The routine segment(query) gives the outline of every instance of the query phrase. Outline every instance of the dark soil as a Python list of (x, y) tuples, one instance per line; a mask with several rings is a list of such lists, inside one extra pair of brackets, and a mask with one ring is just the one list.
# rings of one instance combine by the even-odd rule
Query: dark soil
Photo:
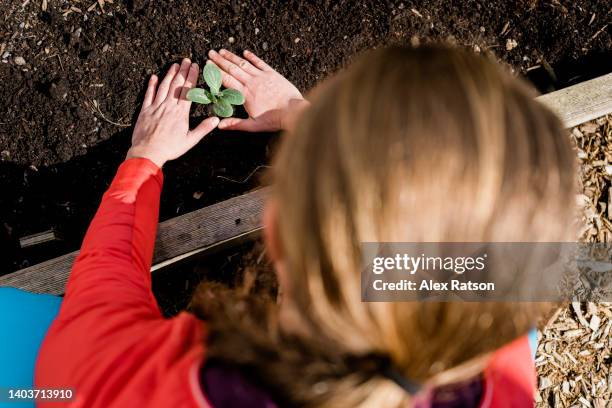
[(266, 295), (270, 297), (275, 297), (278, 290), (276, 276), (271, 265), (265, 256), (264, 246), (262, 240), (257, 240), (245, 244), (208, 255), (197, 259), (191, 259), (185, 263), (155, 273), (153, 281), (153, 291), (163, 313), (167, 316), (172, 316), (188, 308), (190, 301), (195, 290), (203, 290), (198, 285), (203, 284), (208, 288), (214, 287), (233, 290), (240, 294), (245, 292), (254, 295)]
[[(47, 11), (41, 10), (42, 0), (4, 0), (0, 5), (0, 221), (0, 270), (7, 272), (77, 248), (88, 223), (129, 144), (131, 124), (135, 121), (146, 80), (151, 73), (161, 73), (169, 64), (187, 56), (203, 64), (209, 48), (252, 49), (305, 91), (367, 49), (387, 43), (413, 44), (436, 40), (466, 45), (481, 53), (493, 53), (519, 73), (528, 74), (545, 91), (610, 71), (612, 43), (609, 0), (487, 1), (462, 0), (406, 1), (229, 1), (189, 1), (105, 0), (96, 5), (94, 0), (47, 0)], [(218, 176), (242, 180), (258, 166), (267, 163), (275, 136), (214, 132), (186, 157), (168, 165), (160, 218), (165, 219), (244, 192), (258, 185), (257, 175), (241, 184)], [(64, 238), (36, 254), (19, 249), (19, 237), (53, 228)], [(202, 118), (203, 110), (194, 111), (194, 123)], [(553, 68), (529, 70), (538, 66)]]

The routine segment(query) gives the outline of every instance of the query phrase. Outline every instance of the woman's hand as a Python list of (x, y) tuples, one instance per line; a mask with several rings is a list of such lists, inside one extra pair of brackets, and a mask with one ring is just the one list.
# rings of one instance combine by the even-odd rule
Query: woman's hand
[(138, 157), (146, 158), (152, 161), (161, 168), (166, 161), (178, 158), (189, 150), (218, 125), (219, 121), (218, 117), (211, 117), (203, 121), (194, 130), (189, 130), (189, 114), (191, 103), (186, 97), (187, 92), (196, 85), (199, 71), (198, 65), (185, 58), (180, 65), (174, 63), (158, 87), (158, 79), (156, 75), (151, 76), (140, 113), (132, 137), (132, 145), (127, 154), (127, 158)]
[(290, 130), (298, 113), (308, 104), (297, 88), (253, 53), (249, 51), (244, 51), (244, 59), (222, 48), (219, 52), (213, 50), (209, 51), (209, 58), (222, 70), (223, 85), (227, 88), (232, 88), (241, 91), (245, 97), (245, 108), (249, 115), (249, 119), (230, 118), (221, 120), (219, 128), (254, 132), (265, 131)]

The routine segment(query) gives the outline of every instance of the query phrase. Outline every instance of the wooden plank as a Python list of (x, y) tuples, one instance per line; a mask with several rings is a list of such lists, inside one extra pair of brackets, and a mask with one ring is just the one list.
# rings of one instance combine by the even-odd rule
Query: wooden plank
[(19, 238), (20, 247), (23, 249), (48, 243), (53, 241), (60, 240), (56, 233), (53, 229), (46, 231), (42, 232)]
[(262, 228), (261, 226), (254, 229), (229, 238), (225, 240), (216, 242), (211, 245), (199, 248), (193, 250), (168, 259), (152, 265), (151, 272), (159, 270), (186, 260), (192, 260), (197, 256), (212, 252), (212, 250), (219, 250), (236, 245), (247, 242), (256, 238), (259, 234)]
[(587, 81), (550, 93), (540, 96), (536, 99), (551, 109), (560, 117), (567, 128), (573, 127), (577, 125), (608, 114), (612, 112), (612, 73)]
[[(163, 222), (159, 225), (154, 255), (152, 271), (157, 270), (184, 259), (203, 252), (209, 249), (231, 244), (252, 237), (261, 230), (261, 216), (265, 199), (269, 193), (269, 188), (262, 188)], [(15, 287), (35, 293), (44, 293), (58, 295), (62, 294), (72, 266), (78, 254), (78, 250), (69, 254), (8, 274), (0, 277), (0, 286), (8, 286)]]

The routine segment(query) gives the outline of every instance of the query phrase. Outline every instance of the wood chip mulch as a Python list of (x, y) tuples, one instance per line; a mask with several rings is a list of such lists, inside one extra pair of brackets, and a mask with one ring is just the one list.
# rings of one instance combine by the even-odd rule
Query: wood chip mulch
[[(536, 356), (536, 365), (538, 373), (538, 391), (536, 397), (536, 407), (612, 408), (612, 303), (582, 303), (574, 302), (558, 309), (538, 334), (538, 348)], [(579, 238), (580, 242), (612, 242), (612, 114), (578, 126), (571, 131), (571, 137), (575, 143), (580, 164), (579, 173), (580, 194), (576, 197), (581, 208)]]

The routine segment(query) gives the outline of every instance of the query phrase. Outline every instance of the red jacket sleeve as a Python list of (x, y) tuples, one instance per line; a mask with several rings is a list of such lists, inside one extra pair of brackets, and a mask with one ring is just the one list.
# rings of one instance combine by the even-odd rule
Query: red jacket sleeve
[(109, 189), (104, 195), (100, 206), (85, 236), (80, 253), (73, 267), (68, 283), (64, 302), (59, 319), (70, 319), (76, 316), (81, 316), (98, 308), (111, 308), (116, 311), (130, 307), (131, 313), (144, 317), (155, 318), (161, 316), (151, 290), (150, 270), (157, 227), (160, 197), (163, 179), (161, 169), (147, 159), (132, 159), (124, 162), (120, 167)]
[(163, 177), (160, 169), (151, 161), (144, 159), (129, 159), (121, 165), (88, 230), (67, 284), (66, 295), (57, 319), (52, 325), (43, 343), (37, 360), (35, 384), (39, 387), (65, 387), (74, 389), (76, 406), (152, 406), (162, 392), (167, 399), (173, 393), (173, 406), (190, 405), (193, 399), (182, 387), (190, 382), (187, 376), (203, 358), (203, 327), (194, 316), (184, 313), (172, 319), (164, 319), (152, 294), (150, 272), (158, 218), (160, 196)]

